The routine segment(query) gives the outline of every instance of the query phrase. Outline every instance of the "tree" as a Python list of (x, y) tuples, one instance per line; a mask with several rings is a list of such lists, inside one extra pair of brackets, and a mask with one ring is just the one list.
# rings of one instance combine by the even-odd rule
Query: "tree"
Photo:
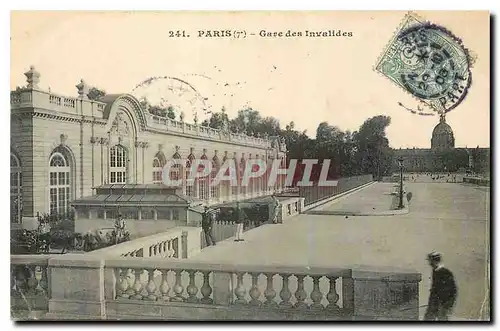
[(103, 90), (96, 87), (91, 87), (89, 90), (88, 94), (87, 92), (87, 97), (91, 100), (98, 101), (104, 96), (106, 95), (106, 92)]
[(174, 120), (175, 120), (176, 116), (174, 108), (172, 106), (168, 106), (167, 109), (166, 116), (171, 119)]
[(389, 146), (389, 142), (386, 136), (385, 130), (391, 121), (390, 117), (382, 115), (378, 115), (365, 121), (356, 135), (357, 152), (356, 161), (362, 173), (370, 173), (376, 178), (389, 174), (392, 164), (392, 150)]
[(220, 129), (224, 128), (224, 121), (229, 122), (229, 120), (228, 116), (225, 111), (225, 108), (223, 107), (220, 112), (216, 112), (211, 114), (211, 116), (207, 121), (207, 119), (202, 122), (202, 126), (207, 126), (216, 129)]

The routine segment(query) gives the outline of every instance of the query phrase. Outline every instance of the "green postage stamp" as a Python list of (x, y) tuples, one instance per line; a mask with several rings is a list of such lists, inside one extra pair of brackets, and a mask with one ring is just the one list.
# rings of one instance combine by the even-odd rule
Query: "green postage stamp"
[(408, 13), (374, 69), (379, 72), (439, 113), (445, 113), (457, 107), (464, 99), (471, 84), (470, 58), (467, 49), (463, 47), (462, 41), (445, 28), (428, 22), (423, 22)]

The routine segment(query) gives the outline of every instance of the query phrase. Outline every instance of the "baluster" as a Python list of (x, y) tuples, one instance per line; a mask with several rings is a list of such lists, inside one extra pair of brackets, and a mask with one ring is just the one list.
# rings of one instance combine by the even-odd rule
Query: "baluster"
[(128, 285), (128, 290), (127, 288), (126, 293), (130, 299), (135, 293), (134, 289), (135, 279), (134, 273), (132, 269), (125, 269), (125, 273), (124, 273), (126, 281), (127, 281)]
[(132, 299), (140, 300), (144, 297), (142, 295), (143, 285), (140, 278), (141, 278), (142, 269), (135, 269), (135, 282), (133, 286), (134, 294), (132, 297)]
[(46, 294), (47, 292), (48, 281), (46, 272), (47, 268), (48, 267), (42, 266), (38, 266), (35, 268), (38, 268), (39, 272), (38, 272), (40, 277), (38, 279), (38, 285), (36, 288), (36, 293), (42, 294)]
[(234, 291), (236, 298), (235, 303), (238, 304), (247, 304), (247, 302), (245, 298), (246, 292), (245, 288), (243, 286), (243, 277), (245, 273), (237, 273), (237, 285)]
[(323, 299), (323, 295), (320, 290), (319, 285), (319, 281), (321, 277), (322, 276), (312, 276), (313, 280), (313, 289), (310, 295), (311, 299), (313, 302), (311, 306), (312, 309), (322, 309), (323, 307), (321, 303), (322, 299)]
[(148, 283), (146, 287), (146, 290), (148, 294), (147, 298), (145, 298), (145, 299), (153, 301), (156, 301), (158, 297), (157, 297), (156, 293), (157, 287), (154, 281), (154, 273), (155, 269), (149, 269), (148, 272)]
[(162, 270), (162, 282), (160, 287), (160, 291), (162, 296), (163, 301), (169, 301), (170, 299), (169, 294), (170, 288), (168, 282), (167, 275), (168, 277), (168, 270)]
[(191, 271), (188, 271), (190, 279), (189, 285), (187, 286), (186, 290), (188, 294), (187, 302), (192, 302), (190, 303), (198, 302), (197, 294), (198, 290), (197, 286), (195, 284), (195, 277), (197, 272), (193, 270), (189, 270)]
[(294, 306), (295, 308), (302, 309), (307, 308), (307, 304), (305, 304), (304, 300), (306, 299), (307, 295), (307, 294), (304, 289), (304, 277), (306, 276), (301, 275), (297, 275), (297, 289), (295, 293), (295, 297), (297, 300), (296, 304)]
[(258, 287), (258, 279), (259, 273), (253, 273), (251, 274), (252, 278), (252, 287), (249, 292), (249, 294), (251, 298), (250, 304), (257, 306), (261, 305), (260, 297), (261, 293)]
[(337, 277), (331, 277), (330, 275), (329, 279), (330, 285), (330, 289), (326, 297), (329, 303), (328, 304), (326, 308), (328, 309), (335, 310), (339, 309), (338, 303), (339, 297), (338, 293), (336, 291), (336, 283)]
[(13, 289), (17, 297), (21, 293), (26, 291), (26, 282), (27, 284), (26, 272), (24, 266), (20, 265), (17, 265), (13, 266), (13, 276), (14, 280)]
[(173, 288), (175, 295), (176, 296), (171, 299), (173, 301), (182, 302), (184, 301), (184, 297), (182, 295), (184, 289), (182, 285), (182, 278), (181, 280), (183, 270), (175, 270), (176, 276), (176, 280), (175, 284)]
[(267, 275), (266, 273), (267, 281), (267, 286), (264, 295), (266, 298), (266, 300), (264, 304), (267, 306), (276, 306), (277, 304), (274, 300), (275, 297), (277, 293), (274, 289), (273, 284), (273, 275), (275, 274), (268, 273)]
[(210, 298), (211, 292), (212, 294), (212, 289), (210, 286), (209, 281), (209, 277), (210, 271), (203, 271), (204, 280), (203, 285), (201, 288), (201, 293), (203, 296), (203, 297), (200, 301), (203, 303), (210, 304), (214, 301)]
[(38, 285), (38, 281), (36, 277), (36, 266), (27, 266), (27, 270), (29, 271), (29, 277), (27, 281), (27, 292), (32, 294), (36, 293), (36, 290)]
[(128, 287), (129, 289), (129, 284), (127, 278), (127, 270), (125, 269), (121, 269), (117, 268), (113, 271), (115, 271), (116, 283), (116, 297), (119, 298), (129, 298), (129, 294), (127, 292)]
[(168, 252), (167, 257), (170, 257), (168, 258), (172, 257), (173, 253), (172, 255), (172, 241), (170, 240), (168, 240)]
[(11, 283), (10, 287), (11, 291), (11, 296), (13, 296), (16, 292), (16, 280), (15, 267), (12, 265), (11, 264), (10, 271), (10, 279)]
[(158, 244), (158, 255), (162, 256), (163, 250), (163, 242), (162, 242)]
[(286, 274), (282, 275), (283, 282), (282, 289), (280, 292), (280, 297), (282, 300), (279, 305), (285, 308), (289, 308), (293, 307), (290, 301), (292, 294), (289, 288), (289, 279), (290, 275)]

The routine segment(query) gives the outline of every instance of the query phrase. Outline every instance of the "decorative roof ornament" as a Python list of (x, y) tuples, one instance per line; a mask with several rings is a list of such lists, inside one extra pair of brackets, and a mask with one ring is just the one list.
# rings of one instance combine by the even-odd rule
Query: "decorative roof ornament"
[(39, 72), (35, 70), (35, 68), (32, 64), (30, 67), (30, 70), (24, 73), (27, 79), (27, 88), (35, 89), (39, 87), (38, 84), (40, 80), (40, 76), (41, 76)]
[(89, 89), (89, 87), (88, 86), (82, 78), (80, 82), (80, 83), (75, 86), (78, 90), (79, 98), (86, 99), (84, 98), (88, 98), (87, 93), (88, 95)]
[(66, 143), (67, 138), (68, 138), (67, 134), (61, 134), (60, 137), (60, 143), (61, 145), (65, 145)]

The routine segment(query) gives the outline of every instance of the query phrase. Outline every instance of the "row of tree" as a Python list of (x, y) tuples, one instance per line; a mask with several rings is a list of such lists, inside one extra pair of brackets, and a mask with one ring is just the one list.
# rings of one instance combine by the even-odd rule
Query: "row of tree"
[(220, 112), (212, 113), (211, 117), (201, 124), (217, 129), (222, 129), (226, 126), (233, 132), (238, 132), (256, 136), (281, 136), (285, 138), (288, 151), (288, 159), (308, 159), (331, 160), (330, 175), (337, 177), (343, 177), (364, 174), (373, 174), (375, 178), (389, 174), (392, 164), (392, 153), (385, 131), (391, 121), (390, 117), (381, 115), (367, 119), (356, 132), (344, 131), (323, 121), (318, 125), (315, 138), (310, 138), (305, 131), (296, 130), (294, 121), (281, 128), (280, 123), (276, 118), (268, 116), (263, 118), (257, 110), (249, 108), (239, 111), (235, 118), (230, 119), (224, 109)]

